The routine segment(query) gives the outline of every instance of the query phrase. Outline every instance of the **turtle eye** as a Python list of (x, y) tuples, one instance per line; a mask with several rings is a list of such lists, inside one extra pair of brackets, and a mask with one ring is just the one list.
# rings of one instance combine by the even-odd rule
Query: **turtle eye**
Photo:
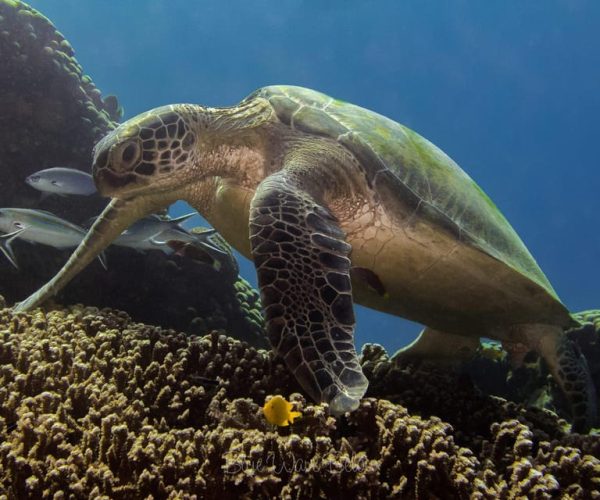
[(15, 221), (13, 224), (14, 228), (19, 229), (23, 229), (24, 227), (24, 226), (21, 222)]
[(135, 163), (139, 157), (140, 149), (137, 143), (133, 142), (129, 142), (122, 148), (120, 153), (121, 159), (123, 166), (127, 167), (131, 167)]

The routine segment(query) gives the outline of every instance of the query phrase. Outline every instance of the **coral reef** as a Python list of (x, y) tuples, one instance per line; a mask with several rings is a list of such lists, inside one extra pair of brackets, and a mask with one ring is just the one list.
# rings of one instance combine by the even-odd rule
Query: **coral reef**
[[(201, 338), (132, 322), (124, 312), (73, 307), (63, 310), (13, 315), (10, 309), (0, 310), (0, 494), (7, 497), (102, 498), (271, 498), (558, 498), (600, 498), (600, 452), (597, 436), (566, 435), (555, 415), (540, 410), (534, 414), (504, 400), (479, 397), (469, 384), (445, 398), (448, 380), (425, 372), (409, 374), (413, 394), (407, 400), (415, 402), (436, 392), (438, 404), (459, 397), (450, 416), (461, 404), (467, 407), (451, 426), (444, 417), (416, 415), (412, 409), (382, 399), (364, 398), (358, 410), (337, 420), (330, 416), (326, 405), (311, 405), (298, 393), (299, 388), (279, 359), (215, 332)], [(277, 428), (266, 422), (261, 407), (269, 393), (288, 396), (303, 414), (291, 427)], [(376, 386), (381, 385), (383, 350), (372, 346), (364, 353), (363, 364)]]
[[(574, 314), (575, 319), (580, 322), (581, 326), (577, 328), (574, 328), (567, 332), (570, 338), (577, 343), (583, 355), (586, 357), (597, 391), (600, 391), (600, 314), (600, 310), (588, 310)], [(599, 393), (599, 401), (600, 399), (600, 392)]]
[[(256, 347), (267, 347), (259, 295), (244, 279), (226, 269), (217, 271), (208, 265), (175, 255), (167, 256), (159, 251), (150, 251), (143, 257), (134, 250), (115, 247), (107, 251), (109, 268), (106, 272), (101, 268), (92, 275), (87, 270), (76, 277), (73, 281), (59, 296), (60, 301), (69, 304), (80, 302), (85, 298), (85, 302), (100, 307), (117, 307), (125, 309), (134, 319), (196, 334), (203, 334), (213, 329), (223, 329), (234, 337), (247, 342)], [(93, 263), (96, 268), (100, 267), (99, 263)]]
[[(16, 207), (44, 209), (78, 224), (99, 213), (106, 204), (106, 200), (97, 196), (83, 197), (48, 197), (42, 200), (39, 193), (24, 182), (27, 176), (43, 168), (61, 166), (90, 171), (91, 152), (95, 142), (112, 129), (121, 115), (115, 97), (104, 100), (89, 76), (85, 75), (75, 58), (73, 49), (47, 18), (26, 4), (16, 0), (0, 0), (0, 110), (0, 136), (0, 206), (5, 207)], [(21, 268), (18, 272), (4, 258), (0, 259), (0, 291), (9, 302), (22, 299), (37, 288), (64, 263), (70, 251), (59, 251), (46, 247), (39, 247), (17, 240), (14, 247)]]

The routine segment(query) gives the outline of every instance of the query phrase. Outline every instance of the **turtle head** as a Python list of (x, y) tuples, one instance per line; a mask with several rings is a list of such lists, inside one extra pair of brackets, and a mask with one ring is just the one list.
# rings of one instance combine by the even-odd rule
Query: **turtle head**
[(223, 177), (247, 177), (258, 170), (265, 161), (263, 144), (266, 134), (257, 131), (261, 125), (270, 123), (273, 114), (270, 105), (262, 99), (248, 99), (236, 106), (228, 108), (211, 108), (188, 104), (169, 105), (151, 110), (128, 120), (97, 143), (94, 150), (93, 173), (97, 188), (102, 195), (118, 198), (132, 198), (140, 195), (168, 191), (172, 193), (189, 188), (191, 184), (200, 184), (210, 178)]
[(144, 193), (172, 189), (187, 182), (189, 165), (194, 163), (194, 148), (198, 123), (192, 123), (192, 105), (169, 105), (146, 112), (125, 122), (98, 142), (94, 149), (93, 174), (98, 190), (102, 195), (120, 198), (134, 196)]

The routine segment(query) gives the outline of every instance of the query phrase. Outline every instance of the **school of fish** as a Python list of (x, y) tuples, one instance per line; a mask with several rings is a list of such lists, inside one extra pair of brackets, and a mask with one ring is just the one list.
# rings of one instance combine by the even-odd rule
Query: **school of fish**
[[(192, 213), (176, 218), (172, 218), (156, 215), (147, 216), (135, 223), (121, 234), (112, 244), (132, 248), (138, 251), (159, 250), (167, 254), (176, 253), (183, 256), (192, 255), (193, 259), (210, 265), (218, 271), (221, 267), (224, 260), (231, 259), (230, 255), (222, 250), (213, 240), (215, 233), (214, 229), (200, 234), (191, 234), (180, 225), (196, 214)], [(15, 268), (20, 268), (11, 243), (18, 239), (35, 244), (47, 245), (59, 249), (74, 248), (78, 246), (86, 235), (86, 229), (44, 210), (20, 208), (0, 208), (0, 233), (0, 250)], [(79, 170), (63, 167), (54, 167), (41, 170), (27, 177), (24, 181), (33, 188), (41, 192), (43, 197), (52, 195), (65, 196), (89, 196), (97, 193), (92, 176)], [(100, 255), (99, 260), (106, 269), (106, 263), (104, 255)]]

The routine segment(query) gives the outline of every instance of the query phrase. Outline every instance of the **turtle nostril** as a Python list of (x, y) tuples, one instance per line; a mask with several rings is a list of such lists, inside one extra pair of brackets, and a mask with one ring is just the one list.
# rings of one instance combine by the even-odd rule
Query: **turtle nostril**
[(108, 159), (108, 149), (104, 149), (103, 151), (99, 153), (97, 157), (95, 162), (95, 166), (98, 168), (103, 168), (107, 165)]

